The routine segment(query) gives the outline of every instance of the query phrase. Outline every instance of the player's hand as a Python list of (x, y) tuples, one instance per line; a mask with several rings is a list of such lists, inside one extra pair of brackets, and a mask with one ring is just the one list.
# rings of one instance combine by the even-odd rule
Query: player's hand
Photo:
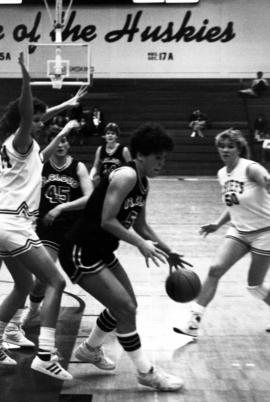
[(212, 233), (216, 231), (217, 229), (218, 231), (219, 226), (216, 224), (207, 224), (202, 226), (201, 227), (199, 233), (205, 237), (210, 233)]
[(78, 121), (74, 119), (69, 121), (68, 121), (64, 127), (61, 131), (62, 135), (64, 135), (70, 132), (71, 132), (71, 130), (75, 129), (79, 129), (80, 127), (80, 125)]
[(20, 52), (18, 58), (18, 62), (21, 68), (23, 76), (23, 78), (25, 82), (28, 81), (28, 82), (30, 81), (30, 77), (25, 65), (24, 58), (24, 53), (22, 52)]
[(74, 107), (78, 106), (80, 102), (80, 101), (86, 94), (88, 90), (88, 87), (86, 86), (81, 86), (75, 95), (67, 101), (69, 105), (69, 106)]
[(156, 266), (159, 266), (158, 260), (165, 264), (167, 256), (167, 255), (164, 251), (159, 248), (157, 243), (150, 240), (143, 240), (139, 247), (138, 248), (141, 253), (145, 258), (146, 264), (148, 268), (149, 266), (149, 260), (152, 260)]
[(170, 271), (171, 273), (173, 268), (177, 269), (182, 268), (186, 268), (186, 266), (191, 267), (193, 267), (194, 266), (182, 258), (184, 256), (174, 252), (170, 252), (167, 257), (168, 264), (169, 264)]
[(54, 220), (60, 215), (62, 211), (61, 206), (61, 204), (51, 210), (44, 216), (43, 221), (43, 222), (45, 226), (49, 226), (53, 224)]
[(18, 62), (20, 65), (24, 65), (24, 53), (22, 52), (20, 52), (18, 58)]

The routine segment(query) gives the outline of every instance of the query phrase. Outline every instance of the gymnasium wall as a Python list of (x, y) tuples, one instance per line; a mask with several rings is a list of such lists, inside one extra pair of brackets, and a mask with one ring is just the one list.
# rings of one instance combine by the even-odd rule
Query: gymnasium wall
[[(76, 6), (76, 0), (63, 33), (63, 41), (73, 43), (84, 42), (90, 44), (92, 52), (92, 63), (95, 69), (95, 78), (246, 78), (253, 77), (255, 72), (259, 70), (264, 71), (266, 77), (270, 76), (270, 69), (268, 60), (269, 48), (270, 26), (269, 22), (270, 8), (270, 0), (202, 0), (196, 5), (165, 5), (99, 6)], [(0, 77), (16, 78), (20, 76), (17, 60), (17, 54), (31, 42), (44, 43), (51, 42), (53, 37), (49, 18), (45, 6), (0, 6)], [(76, 68), (83, 68), (78, 59)]]

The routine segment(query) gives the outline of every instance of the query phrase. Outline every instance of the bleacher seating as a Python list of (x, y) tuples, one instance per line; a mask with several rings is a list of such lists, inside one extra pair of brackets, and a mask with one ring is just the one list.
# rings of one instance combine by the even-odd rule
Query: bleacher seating
[[(94, 105), (99, 107), (103, 110), (106, 122), (113, 121), (117, 122), (121, 129), (121, 143), (128, 144), (130, 133), (140, 124), (147, 121), (153, 121), (161, 123), (174, 139), (175, 145), (174, 151), (168, 156), (168, 160), (163, 173), (167, 175), (215, 175), (220, 163), (214, 144), (214, 137), (219, 131), (233, 126), (241, 128), (249, 137), (249, 126), (257, 113), (267, 111), (270, 103), (270, 98), (246, 100), (241, 99), (237, 93), (240, 87), (239, 81), (235, 79), (168, 79), (95, 79), (93, 84), (83, 102), (85, 109), (91, 109)], [(65, 100), (76, 92), (76, 87), (64, 87), (59, 91), (50, 87), (33, 87), (34, 95), (38, 96), (50, 105), (54, 105)], [(191, 131), (188, 127), (189, 115), (194, 108), (199, 108), (208, 115), (211, 125), (205, 132), (205, 138), (190, 138)], [(102, 143), (102, 138), (91, 137), (82, 145), (73, 145), (73, 152), (90, 167), (93, 161), (94, 153), (98, 145)], [(6, 104), (20, 94), (20, 80), (1, 80), (0, 113)]]

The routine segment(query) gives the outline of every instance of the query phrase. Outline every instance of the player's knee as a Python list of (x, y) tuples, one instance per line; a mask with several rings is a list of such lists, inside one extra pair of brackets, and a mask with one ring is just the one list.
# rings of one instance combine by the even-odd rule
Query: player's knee
[(133, 322), (136, 315), (137, 307), (133, 300), (131, 299), (124, 301), (117, 306), (117, 311), (114, 313), (117, 318), (117, 322), (120, 321), (129, 322)]
[(31, 291), (31, 295), (39, 297), (40, 296), (44, 296), (46, 288), (46, 283), (44, 282), (42, 282), (36, 279), (34, 285), (33, 289)]
[(125, 306), (123, 310), (123, 314), (128, 318), (129, 317), (133, 319), (136, 315), (137, 308), (134, 302), (130, 299), (128, 303)]
[(218, 280), (219, 279), (223, 276), (224, 272), (224, 270), (222, 266), (218, 265), (212, 265), (209, 270), (208, 276), (211, 278)]
[(50, 285), (54, 288), (59, 292), (63, 292), (64, 289), (66, 285), (66, 281), (65, 280), (62, 276), (62, 275), (58, 274), (60, 275), (57, 275)]
[(265, 300), (269, 294), (270, 290), (268, 285), (267, 287), (265, 283), (262, 283), (262, 284), (254, 286), (247, 286), (247, 290), (249, 291), (252, 296), (260, 300)]

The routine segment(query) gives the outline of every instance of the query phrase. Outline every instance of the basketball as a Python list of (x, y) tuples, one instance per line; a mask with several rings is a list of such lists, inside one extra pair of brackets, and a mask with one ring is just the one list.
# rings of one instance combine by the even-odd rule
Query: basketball
[(201, 282), (199, 276), (193, 271), (189, 269), (180, 269), (172, 272), (167, 278), (165, 284), (165, 288), (168, 295), (171, 299), (177, 302), (183, 303), (191, 301), (199, 295), (201, 288)]

